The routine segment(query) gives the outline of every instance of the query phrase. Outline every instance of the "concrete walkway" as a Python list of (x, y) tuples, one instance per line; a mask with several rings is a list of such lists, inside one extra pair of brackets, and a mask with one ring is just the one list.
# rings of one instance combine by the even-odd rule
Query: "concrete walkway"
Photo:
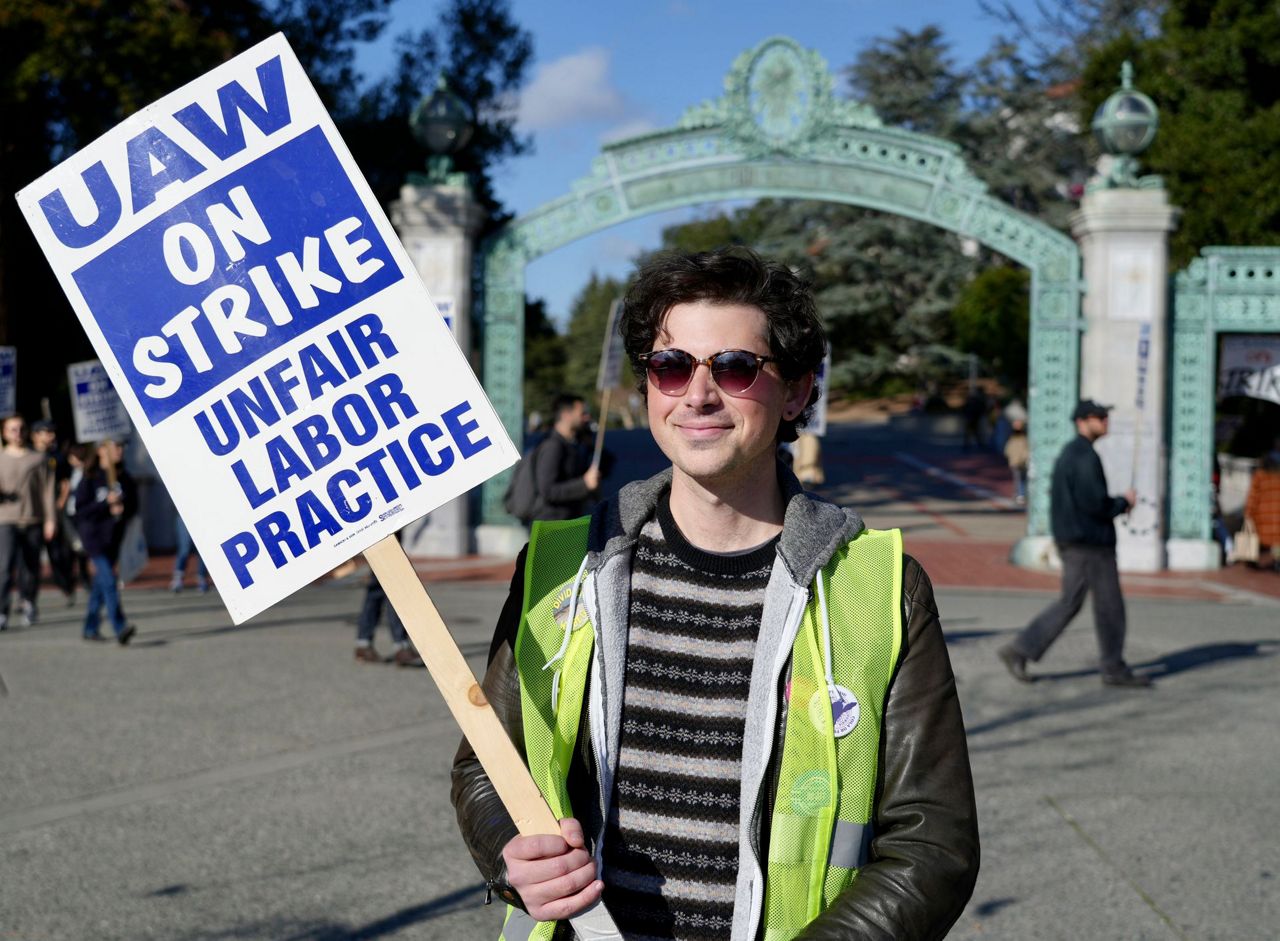
[[(314, 940), (495, 938), (501, 910), (483, 907), (479, 880), (457, 836), (448, 797), (448, 771), (457, 734), (425, 671), (354, 663), (351, 644), (363, 586), (358, 578), (317, 583), (243, 626), (233, 627), (215, 596), (134, 587), (125, 600), (140, 635), (130, 648), (79, 641), (80, 608), (64, 609), (46, 592), (42, 623), (0, 633), (0, 755), (0, 939)], [(934, 576), (968, 727), (983, 833), (983, 868), (974, 898), (951, 937), (979, 939), (1272, 939), (1280, 935), (1280, 813), (1277, 809), (1280, 612), (1270, 572), (1237, 573), (1241, 587), (1217, 577), (1129, 579), (1130, 661), (1158, 679), (1153, 691), (1104, 690), (1092, 666), (1094, 643), (1087, 611), (1037, 668), (1042, 678), (1029, 687), (1011, 681), (993, 651), (1051, 598), (1056, 579), (1016, 584), (995, 550), (1020, 518), (994, 499), (965, 489), (993, 464), (990, 457), (931, 450), (929, 440), (887, 427), (838, 429), (829, 449), (833, 496), (862, 507), (872, 525), (904, 525), (909, 545)], [(430, 590), (474, 668), (481, 669), (510, 566), (493, 560), (421, 563)], [(899, 452), (960, 477), (961, 483), (884, 460)]]

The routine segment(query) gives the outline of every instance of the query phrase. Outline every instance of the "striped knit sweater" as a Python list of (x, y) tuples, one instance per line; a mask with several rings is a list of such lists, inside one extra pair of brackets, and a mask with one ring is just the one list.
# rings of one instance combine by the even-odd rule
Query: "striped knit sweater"
[(778, 539), (743, 554), (715, 555), (695, 548), (680, 535), (664, 496), (656, 517), (643, 527), (633, 558), (626, 673), (616, 785), (604, 841), (604, 901), (627, 939), (728, 939), (730, 932), (738, 867), (739, 797), (742, 744), (749, 684), (765, 594)]

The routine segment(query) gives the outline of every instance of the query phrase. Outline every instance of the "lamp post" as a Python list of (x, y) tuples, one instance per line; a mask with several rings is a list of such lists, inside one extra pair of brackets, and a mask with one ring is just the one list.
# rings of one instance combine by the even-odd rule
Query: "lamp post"
[(463, 175), (452, 173), (452, 157), (469, 143), (474, 130), (472, 109), (449, 89), (447, 80), (442, 73), (433, 93), (420, 102), (410, 117), (410, 128), (416, 140), (428, 150), (426, 182), (437, 185), (465, 182)]
[(1163, 184), (1158, 176), (1139, 177), (1136, 155), (1146, 150), (1154, 140), (1158, 126), (1158, 109), (1150, 98), (1133, 87), (1133, 69), (1130, 62), (1124, 61), (1121, 72), (1121, 88), (1108, 97), (1096, 111), (1092, 124), (1095, 138), (1104, 152), (1115, 157), (1106, 175), (1091, 184), (1090, 188), (1159, 188)]

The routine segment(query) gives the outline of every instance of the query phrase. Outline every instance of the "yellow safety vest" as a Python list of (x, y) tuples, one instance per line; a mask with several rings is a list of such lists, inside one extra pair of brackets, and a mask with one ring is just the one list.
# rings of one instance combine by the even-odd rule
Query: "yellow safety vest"
[[(899, 530), (864, 531), (834, 554), (821, 573), (831, 635), (832, 676), (839, 691), (840, 736), (837, 732), (825, 666), (823, 626), (817, 591), (812, 592), (792, 647), (787, 719), (770, 831), (763, 915), (766, 941), (792, 939), (854, 881), (870, 835), (885, 698), (900, 654), (902, 545)], [(526, 759), (532, 775), (557, 818), (572, 816), (567, 790), (568, 772), (577, 739), (595, 636), (583, 603), (572, 604), (573, 583), (586, 552), (589, 518), (534, 524), (526, 557), (523, 612), (514, 650), (519, 675)], [(536, 922), (525, 913), (509, 905), (500, 941), (551, 941), (555, 922)], [(575, 623), (562, 659), (551, 669), (543, 669), (560, 651), (571, 606)]]

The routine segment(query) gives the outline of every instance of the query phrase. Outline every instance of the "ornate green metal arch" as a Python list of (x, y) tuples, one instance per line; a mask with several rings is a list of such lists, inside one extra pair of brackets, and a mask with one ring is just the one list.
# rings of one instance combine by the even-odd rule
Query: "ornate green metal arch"
[(1172, 336), (1170, 430), (1169, 535), (1173, 539), (1211, 540), (1213, 493), (1212, 476), (1217, 344), (1219, 332), (1280, 333), (1280, 248), (1216, 247), (1202, 248), (1200, 256), (1176, 276)]
[[(521, 440), (523, 421), (522, 383), (524, 270), (529, 262), (565, 244), (621, 222), (668, 209), (712, 201), (769, 197), (823, 200), (871, 208), (927, 222), (975, 240), (1026, 266), (1031, 272), (1031, 346), (1029, 406), (1033, 465), (1044, 465), (1066, 440), (1078, 382), (1080, 256), (1074, 240), (992, 197), (964, 163), (958, 147), (946, 141), (883, 125), (870, 107), (833, 96), (834, 80), (823, 57), (785, 37), (774, 37), (739, 56), (726, 78), (724, 96), (690, 108), (673, 128), (605, 145), (587, 177), (573, 184), (571, 193), (515, 220), (482, 247), (477, 259), (477, 309), (484, 327), (484, 386), (514, 440)], [(1048, 532), (1048, 482), (1044, 474), (1034, 478), (1029, 504), (1029, 533), (1036, 535)], [(513, 523), (502, 508), (506, 476), (488, 481), (483, 492), (483, 523)]]

